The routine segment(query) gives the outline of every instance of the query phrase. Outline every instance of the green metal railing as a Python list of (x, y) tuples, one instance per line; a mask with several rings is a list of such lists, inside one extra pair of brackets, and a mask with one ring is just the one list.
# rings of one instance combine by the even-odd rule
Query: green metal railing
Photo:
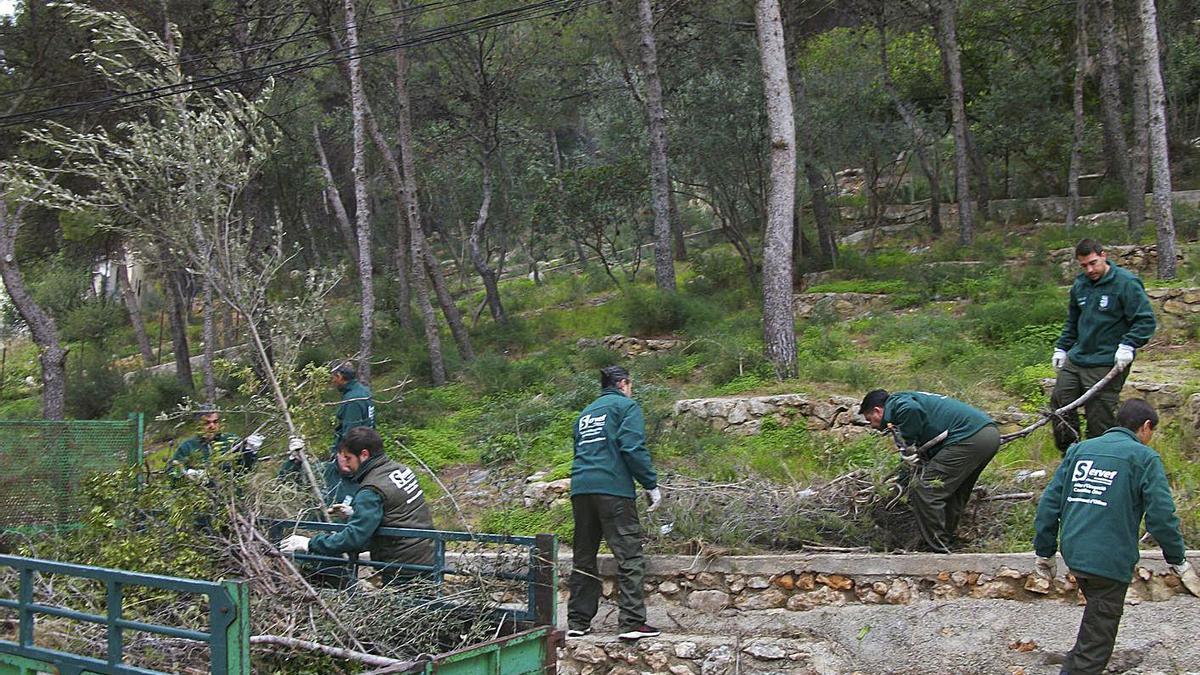
[[(248, 675), (250, 671), (249, 646), (249, 603), (247, 586), (242, 581), (209, 582), (12, 556), (0, 555), (0, 566), (15, 570), (19, 577), (16, 599), (0, 599), (0, 608), (15, 612), (18, 617), (17, 641), (0, 639), (0, 675), (46, 672), (67, 673), (96, 673), (118, 675), (157, 675), (161, 672), (124, 664), (124, 630), (145, 632), (204, 643), (210, 648), (212, 673), (220, 675)], [(208, 632), (142, 622), (123, 618), (124, 589), (131, 585), (206, 596), (209, 610)], [(106, 614), (100, 615), (34, 602), (34, 573), (60, 575), (103, 582), (106, 590)], [(35, 639), (36, 619), (39, 615), (103, 625), (107, 628), (106, 654), (103, 659), (38, 646)]]
[(77, 522), (85, 507), (79, 487), (86, 478), (96, 473), (113, 471), (142, 462), (144, 421), (141, 413), (133, 413), (125, 420), (0, 420), (0, 485), (0, 530), (26, 526), (60, 525)]
[[(396, 570), (427, 577), (441, 584), (447, 574), (455, 574), (460, 571), (447, 561), (446, 545), (451, 542), (467, 542), (484, 544), (520, 546), (528, 549), (526, 573), (514, 573), (498, 570), (476, 569), (472, 573), (526, 584), (526, 606), (519, 610), (500, 608), (496, 610), (509, 615), (514, 621), (532, 625), (556, 625), (557, 613), (557, 536), (552, 534), (525, 536), (382, 527), (376, 531), (374, 536), (429, 539), (435, 541), (435, 555), (433, 565), (366, 561), (308, 554), (294, 554), (295, 559), (340, 567), (350, 566), (353, 579), (357, 574), (357, 567), (363, 566), (379, 570)], [(346, 524), (305, 521), (280, 521), (269, 522), (273, 538), (280, 539), (285, 531), (296, 530), (335, 533), (344, 529)]]

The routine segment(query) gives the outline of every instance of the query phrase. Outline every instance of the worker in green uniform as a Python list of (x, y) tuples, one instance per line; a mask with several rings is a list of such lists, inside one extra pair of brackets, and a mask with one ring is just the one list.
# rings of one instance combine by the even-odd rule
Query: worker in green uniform
[[(1051, 399), (1052, 407), (1056, 409), (1071, 403), (1104, 377), (1117, 364), (1123, 370), (1090, 400), (1084, 405), (1088, 438), (1100, 437), (1114, 422), (1119, 397), (1137, 349), (1146, 344), (1155, 332), (1156, 324), (1150, 302), (1141, 280), (1128, 271), (1109, 261), (1100, 243), (1084, 238), (1075, 248), (1076, 259), (1082, 270), (1070, 289), (1067, 319), (1052, 356), (1052, 365), (1058, 372)], [(1078, 414), (1074, 410), (1053, 421), (1056, 447), (1064, 454), (1070, 445), (1080, 439)]]
[[(342, 439), (336, 461), (357, 487), (348, 510), (349, 519), (345, 528), (338, 532), (318, 535), (311, 538), (292, 534), (280, 543), (280, 551), (332, 556), (369, 551), (371, 560), (375, 562), (432, 565), (434, 561), (434, 543), (432, 539), (384, 537), (376, 535), (380, 527), (419, 529), (433, 529), (432, 517), (414, 471), (385, 456), (381, 436), (372, 428), (360, 426), (349, 430)], [(384, 579), (413, 577), (421, 573), (392, 568), (382, 575)]]
[(906, 458), (913, 467), (909, 481), (908, 497), (922, 541), (917, 547), (939, 552), (949, 552), (960, 517), (983, 470), (999, 449), (1000, 435), (995, 423), (987, 414), (967, 404), (943, 395), (906, 391), (891, 393), (877, 388), (863, 398), (859, 411), (875, 429), (897, 432), (904, 444)]
[(220, 412), (210, 405), (203, 405), (195, 416), (198, 427), (198, 433), (182, 442), (174, 452), (170, 462), (170, 472), (174, 475), (200, 482), (206, 480), (208, 470), (214, 468), (226, 473), (236, 470), (249, 470), (256, 464), (258, 452), (264, 440), (263, 436), (256, 433), (243, 440), (235, 435), (222, 432), (222, 418)]
[[(324, 492), (325, 502), (337, 514), (349, 505), (358, 487), (351, 477), (342, 473), (337, 463), (337, 453), (342, 441), (350, 430), (360, 427), (375, 428), (375, 409), (371, 390), (358, 380), (355, 367), (350, 362), (342, 362), (332, 367), (330, 384), (340, 392), (341, 398), (333, 418), (333, 441), (328, 460), (322, 462), (320, 468), (325, 484)], [(280, 470), (280, 476), (299, 470), (298, 452), (306, 448), (303, 439), (293, 437), (289, 444), (289, 457)]]
[(1115, 425), (1101, 436), (1071, 446), (1039, 501), (1035, 522), (1035, 574), (1052, 583), (1057, 571), (1055, 554), (1061, 543), (1062, 556), (1087, 600), (1075, 644), (1066, 657), (1061, 671), (1072, 674), (1103, 673), (1113, 650), (1127, 590), (1140, 555), (1138, 546), (1142, 521), (1162, 550), (1163, 556), (1189, 593), (1200, 596), (1200, 577), (1185, 558), (1185, 546), (1165, 470), (1159, 455), (1148, 445), (1158, 424), (1158, 414), (1143, 399), (1130, 399), (1120, 406)]
[(643, 587), (645, 567), (641, 541), (642, 532), (635, 500), (635, 479), (646, 491), (650, 511), (657, 509), (662, 499), (649, 451), (645, 446), (644, 418), (640, 405), (632, 399), (632, 381), (627, 370), (619, 366), (609, 366), (600, 371), (601, 395), (580, 413), (574, 428), (574, 456), (571, 474), (571, 498), (574, 521), (573, 566), (569, 581), (568, 638), (582, 637), (590, 632), (590, 624), (596, 613), (602, 588), (597, 565), (597, 555), (601, 539), (606, 541), (617, 562), (618, 578), (619, 637), (628, 640), (657, 636), (661, 632), (647, 624)]

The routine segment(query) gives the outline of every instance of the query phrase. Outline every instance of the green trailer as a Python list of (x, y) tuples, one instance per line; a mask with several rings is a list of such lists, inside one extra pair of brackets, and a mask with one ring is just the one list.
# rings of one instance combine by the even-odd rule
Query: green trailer
[[(248, 675), (250, 671), (250, 625), (248, 587), (243, 581), (209, 582), (12, 556), (0, 555), (0, 569), (7, 568), (20, 580), (0, 601), (0, 675), (38, 675), (45, 673), (68, 675), (161, 675), (162, 671), (150, 670), (125, 663), (124, 631), (137, 631), (195, 641), (208, 647), (211, 656), (209, 672), (220, 675)], [(518, 675), (556, 672), (557, 646), (562, 634), (556, 630), (556, 537), (549, 535), (530, 537), (387, 528), (382, 535), (431, 538), (438, 545), (435, 564), (420, 569), (439, 581), (457, 572), (454, 561), (447, 562), (446, 545), (451, 542), (478, 542), (528, 547), (529, 557), (525, 575), (496, 571), (494, 575), (527, 584), (528, 594), (524, 606), (496, 609), (512, 620), (501, 622), (513, 631), (496, 639), (450, 652), (394, 666), (388, 672), (463, 675)], [(201, 630), (144, 623), (122, 617), (124, 592), (131, 587), (145, 587), (196, 595), (208, 612), (208, 625)], [(95, 614), (34, 602), (34, 573), (92, 580), (106, 588), (106, 613)], [(62, 651), (37, 644), (37, 619), (39, 615), (105, 626), (108, 646), (103, 657)], [(296, 528), (330, 530), (344, 525), (292, 522), (285, 525)], [(381, 566), (364, 560), (361, 565)]]

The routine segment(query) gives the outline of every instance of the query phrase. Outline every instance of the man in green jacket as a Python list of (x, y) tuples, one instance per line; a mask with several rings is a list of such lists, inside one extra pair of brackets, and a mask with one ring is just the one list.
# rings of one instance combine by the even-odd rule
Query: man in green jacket
[[(1075, 256), (1082, 270), (1071, 287), (1068, 308), (1068, 316), (1052, 357), (1052, 364), (1058, 372), (1051, 400), (1055, 410), (1075, 400), (1105, 376), (1116, 363), (1124, 369), (1084, 406), (1088, 438), (1099, 437), (1114, 424), (1116, 408), (1136, 350), (1146, 344), (1155, 332), (1156, 324), (1151, 305), (1140, 278), (1108, 261), (1102, 246), (1094, 240), (1082, 239), (1075, 248)], [(1053, 426), (1056, 445), (1061, 453), (1080, 438), (1078, 414), (1073, 410), (1054, 422)]]
[[(358, 380), (355, 367), (350, 362), (343, 362), (334, 366), (331, 372), (330, 384), (339, 391), (341, 398), (333, 419), (333, 442), (328, 460), (323, 462), (319, 468), (325, 483), (325, 502), (333, 508), (336, 514), (349, 505), (359, 486), (339, 469), (337, 458), (338, 450), (343, 439), (350, 430), (360, 427), (375, 428), (375, 410), (371, 390)], [(306, 447), (302, 439), (292, 438), (289, 444), (289, 458), (280, 469), (280, 477), (299, 470), (299, 462), (296, 453)]]
[(571, 498), (574, 521), (573, 568), (569, 581), (568, 638), (582, 637), (590, 632), (590, 624), (598, 610), (601, 586), (597, 563), (597, 554), (602, 537), (612, 551), (618, 567), (619, 638), (629, 640), (657, 636), (661, 632), (647, 624), (643, 590), (645, 567), (641, 543), (642, 530), (636, 507), (635, 479), (647, 492), (650, 512), (658, 507), (661, 497), (649, 451), (645, 446), (644, 417), (639, 404), (632, 399), (632, 381), (627, 370), (619, 366), (610, 366), (600, 370), (601, 395), (582, 411), (574, 426), (574, 456), (571, 475)]
[(959, 520), (980, 475), (999, 449), (1000, 439), (998, 430), (992, 419), (981, 411), (960, 401), (942, 395), (905, 391), (889, 394), (886, 390), (878, 389), (868, 393), (863, 400), (859, 411), (874, 428), (899, 434), (905, 460), (914, 467), (909, 482), (908, 498), (925, 549), (940, 552), (949, 552)]
[(1056, 573), (1055, 553), (1061, 541), (1061, 554), (1087, 600), (1074, 648), (1065, 657), (1063, 673), (1102, 673), (1112, 653), (1128, 587), (1140, 554), (1138, 548), (1141, 523), (1144, 517), (1146, 528), (1158, 543), (1168, 564), (1190, 592), (1200, 596), (1200, 579), (1185, 558), (1185, 548), (1163, 464), (1157, 453), (1148, 446), (1158, 422), (1156, 411), (1142, 399), (1131, 399), (1122, 405), (1117, 416), (1117, 424), (1101, 436), (1071, 446), (1038, 503), (1035, 525), (1036, 574), (1052, 583)]
[(205, 404), (195, 415), (198, 427), (198, 434), (183, 441), (174, 452), (170, 464), (170, 472), (176, 476), (180, 476), (196, 481), (205, 481), (208, 469), (214, 466), (226, 474), (235, 470), (246, 471), (251, 470), (257, 461), (257, 454), (264, 440), (260, 434), (253, 434), (244, 440), (235, 435), (221, 432), (222, 420), (220, 412), (212, 406)]
[[(345, 528), (338, 532), (308, 537), (292, 534), (280, 543), (281, 551), (331, 556), (368, 551), (373, 562), (432, 565), (434, 561), (434, 543), (432, 539), (384, 537), (376, 534), (380, 527), (416, 529), (433, 529), (432, 518), (416, 476), (411, 469), (388, 458), (383, 450), (383, 442), (378, 432), (368, 427), (355, 427), (343, 436), (336, 460), (344, 473), (351, 476), (357, 488), (347, 512), (349, 519)], [(418, 576), (419, 572), (389, 569), (382, 575), (385, 580)]]

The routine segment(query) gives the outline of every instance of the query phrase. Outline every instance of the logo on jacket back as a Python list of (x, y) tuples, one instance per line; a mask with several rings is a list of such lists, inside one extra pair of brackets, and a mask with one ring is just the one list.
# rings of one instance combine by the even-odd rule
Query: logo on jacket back
[(605, 441), (604, 430), (607, 414), (596, 416), (585, 414), (579, 418), (578, 425), (579, 445)]
[(1119, 471), (1114, 470), (1107, 470), (1096, 468), (1093, 460), (1078, 460), (1074, 466), (1072, 476), (1071, 496), (1067, 498), (1067, 502), (1076, 502), (1107, 506), (1107, 502), (1098, 498), (1104, 496), (1108, 488), (1111, 487)]

